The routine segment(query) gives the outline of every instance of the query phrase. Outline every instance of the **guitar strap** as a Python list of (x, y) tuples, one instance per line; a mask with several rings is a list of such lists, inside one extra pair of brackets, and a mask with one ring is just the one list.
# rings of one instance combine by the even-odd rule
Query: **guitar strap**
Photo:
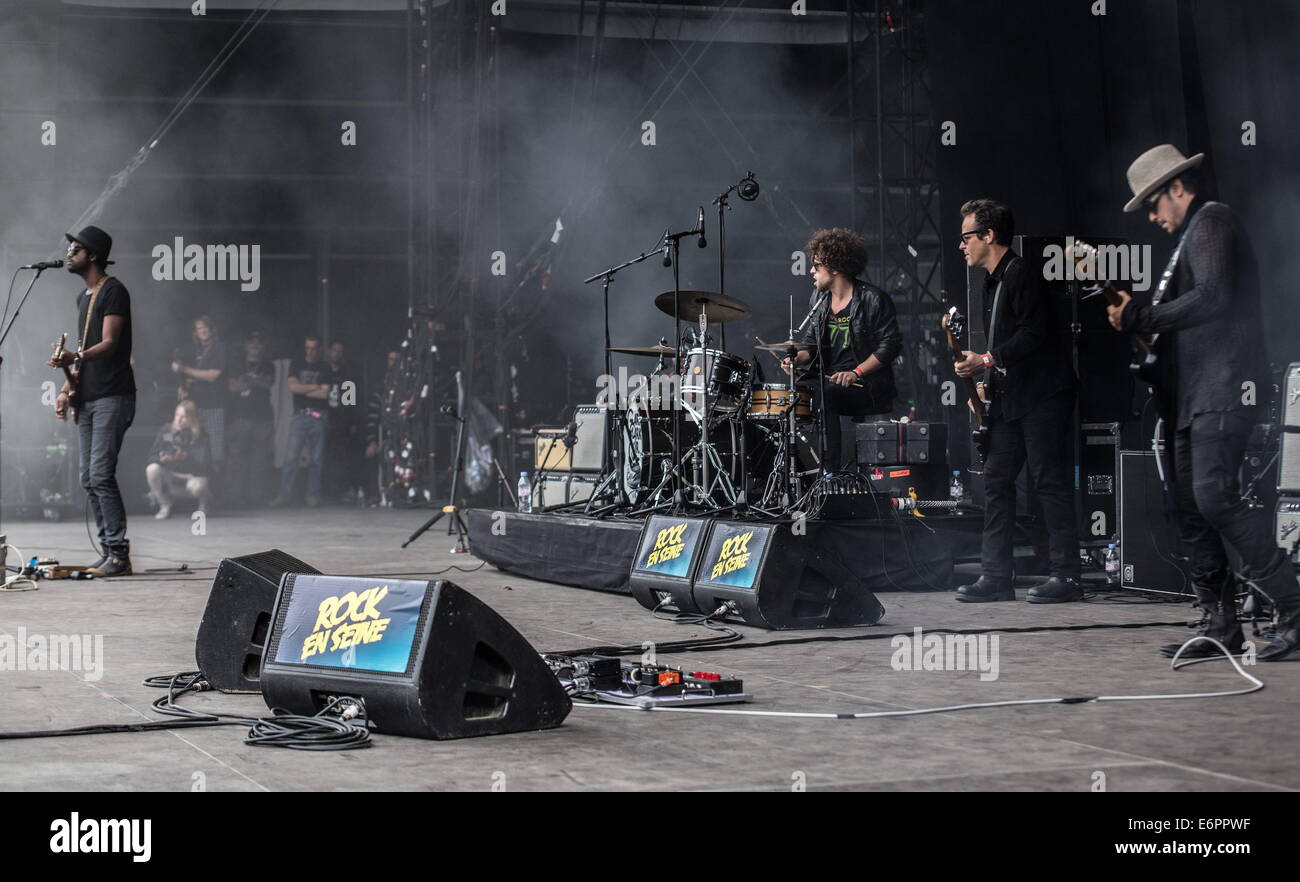
[(78, 348), (78, 356), (82, 353), (85, 347), (85, 343), (88, 333), (89, 325), (92, 319), (95, 302), (98, 295), (102, 288), (111, 277), (105, 276), (91, 293), (87, 308), (86, 318), (83, 329)]
[[(991, 311), (989, 333), (987, 337), (987, 350), (991, 351), (994, 347), (1000, 304), (1000, 300), (1003, 289), (1006, 274), (1021, 258), (1017, 255), (1007, 266), (1003, 276), (999, 281), (995, 292), (993, 306)], [(995, 369), (1005, 376), (1006, 370), (1002, 366)]]

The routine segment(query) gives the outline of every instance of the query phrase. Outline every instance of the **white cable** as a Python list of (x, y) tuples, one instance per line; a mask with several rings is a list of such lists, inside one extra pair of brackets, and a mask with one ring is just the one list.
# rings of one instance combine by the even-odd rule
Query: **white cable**
[(1238, 673), (1254, 685), (1246, 689), (1218, 692), (1143, 695), (1101, 696), (1078, 698), (1050, 698), (998, 701), (895, 711), (856, 713), (823, 713), (738, 710), (706, 708), (658, 707), (649, 704), (637, 706), (575, 702), (573, 706), (646, 711), (667, 711), (693, 713), (797, 718), (838, 719), (857, 719), (910, 716), (963, 710), (1032, 705), (1090, 703), (1104, 701), (1121, 701), (1208, 698), (1250, 694), (1264, 688), (1264, 683), (1245, 671), (1222, 643), (1207, 636), (1197, 636), (1191, 638), (1182, 645), (1171, 661), (1171, 668), (1175, 670), (1195, 662), (1186, 660), (1181, 666), (1177, 664), (1179, 657), (1188, 646), (1200, 640), (1209, 641), (1219, 648), (1229, 659)]
[[(9, 578), (6, 570), (4, 582), (0, 586), (0, 591), (15, 592), (39, 590), (39, 585), (32, 579), (18, 575)], [(5, 543), (4, 548), (6, 553), (11, 550), (17, 553), (20, 563), (20, 573), (22, 568), (21, 562), (26, 559), (20, 550), (10, 543)], [(16, 587), (24, 582), (30, 587)]]

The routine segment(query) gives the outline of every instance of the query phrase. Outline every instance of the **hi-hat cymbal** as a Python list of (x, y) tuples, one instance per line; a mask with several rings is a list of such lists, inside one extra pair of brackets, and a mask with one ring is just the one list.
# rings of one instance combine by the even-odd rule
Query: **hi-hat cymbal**
[(802, 344), (792, 340), (788, 340), (777, 343), (773, 343), (767, 344), (761, 343), (753, 348), (757, 349), (775, 352), (781, 352), (800, 347)]
[[(678, 302), (677, 317), (685, 321), (697, 321), (701, 312), (706, 313), (711, 323), (722, 323), (749, 318), (752, 314), (749, 306), (736, 298), (714, 292), (689, 290), (677, 292)], [(667, 291), (656, 296), (655, 305), (661, 311), (669, 315), (674, 315), (674, 291)]]
[(654, 357), (663, 356), (672, 356), (677, 354), (677, 350), (664, 344), (656, 344), (655, 346), (643, 347), (610, 347), (608, 351), (619, 353)]

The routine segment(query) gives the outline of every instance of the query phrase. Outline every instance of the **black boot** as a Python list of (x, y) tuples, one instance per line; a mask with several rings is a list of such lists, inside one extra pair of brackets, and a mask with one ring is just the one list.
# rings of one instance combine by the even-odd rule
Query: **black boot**
[(1082, 601), (1084, 597), (1084, 591), (1078, 580), (1073, 578), (1062, 578), (1053, 576), (1042, 583), (1031, 588), (1026, 597), (1027, 602), (1034, 603), (1061, 603)]
[(1276, 610), (1277, 622), (1274, 639), (1263, 649), (1257, 653), (1257, 661), (1280, 661), (1300, 648), (1300, 588), (1297, 584), (1296, 569), (1291, 560), (1283, 557), (1268, 577), (1254, 581), (1256, 588), (1273, 602)]
[(994, 579), (981, 575), (977, 581), (970, 584), (959, 586), (956, 593), (956, 600), (969, 603), (1001, 601), (1014, 601), (1016, 597), (1013, 585), (1010, 580)]
[[(1220, 579), (1212, 580), (1210, 585), (1193, 584), (1193, 589), (1197, 597), (1196, 605), (1206, 612), (1207, 618), (1198, 631), (1196, 635), (1209, 637), (1221, 643), (1235, 656), (1243, 650), (1244, 640), (1241, 628), (1237, 620), (1234, 578), (1230, 572)], [(1218, 647), (1207, 641), (1196, 641), (1181, 653), (1180, 659), (1222, 657), (1222, 653)], [(1159, 650), (1164, 656), (1172, 658), (1186, 641), (1163, 645)]]
[(133, 571), (129, 555), (129, 546), (124, 545), (120, 547), (110, 549), (110, 554), (106, 562), (92, 571), (97, 575), (106, 578), (132, 575)]
[(94, 562), (88, 565), (86, 569), (92, 569), (96, 570), (106, 564), (111, 556), (111, 551), (107, 546), (101, 544), (101, 556)]

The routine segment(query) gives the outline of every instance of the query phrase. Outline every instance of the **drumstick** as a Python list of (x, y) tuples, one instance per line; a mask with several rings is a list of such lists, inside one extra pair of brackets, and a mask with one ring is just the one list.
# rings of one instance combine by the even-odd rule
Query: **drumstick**
[[(784, 360), (782, 357), (772, 350), (765, 350), (780, 362), (779, 363), (783, 364)], [(765, 346), (768, 345), (759, 337), (756, 334), (754, 338), (760, 345)], [(861, 388), (862, 386), (861, 382), (854, 381), (850, 386)], [(830, 377), (826, 375), (825, 379), (830, 379)]]

